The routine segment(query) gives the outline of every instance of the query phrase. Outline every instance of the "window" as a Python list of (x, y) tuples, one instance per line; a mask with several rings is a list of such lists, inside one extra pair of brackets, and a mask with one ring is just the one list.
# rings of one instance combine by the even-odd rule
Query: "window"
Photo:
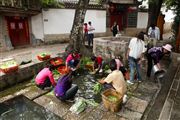
[(127, 27), (136, 27), (137, 25), (137, 12), (135, 11), (133, 12), (129, 12), (128, 15), (128, 22)]

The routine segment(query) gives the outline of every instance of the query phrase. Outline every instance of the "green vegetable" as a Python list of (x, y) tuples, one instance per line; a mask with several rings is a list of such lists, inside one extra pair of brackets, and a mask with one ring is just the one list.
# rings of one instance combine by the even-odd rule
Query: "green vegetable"
[(95, 107), (99, 105), (98, 103), (93, 100), (86, 100), (86, 103), (90, 105)]
[(46, 94), (49, 96), (54, 96), (54, 90), (52, 90), (48, 93)]
[(86, 107), (86, 104), (85, 99), (81, 98), (79, 99), (75, 102), (76, 103), (72, 105), (74, 106), (71, 106), (70, 111), (77, 114), (81, 113)]
[(109, 101), (114, 102), (118, 101), (118, 98), (116, 96), (110, 95), (108, 97)]
[(109, 65), (105, 65), (104, 71), (105, 69), (105, 71), (110, 69)]
[(2, 64), (1, 64), (0, 68), (3, 69), (4, 69), (12, 67), (17, 66), (17, 64), (15, 60), (10, 60), (8, 61), (7, 61)]
[(97, 82), (93, 87), (93, 90), (95, 94), (96, 94), (100, 93), (102, 89), (102, 85), (101, 84)]
[(61, 74), (57, 71), (59, 70), (54, 69), (56, 70), (53, 70), (53, 75), (59, 75)]

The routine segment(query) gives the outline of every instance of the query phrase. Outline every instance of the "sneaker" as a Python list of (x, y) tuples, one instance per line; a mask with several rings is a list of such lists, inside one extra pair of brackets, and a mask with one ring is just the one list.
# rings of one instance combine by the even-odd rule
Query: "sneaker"
[(135, 84), (129, 80), (127, 80), (127, 83), (132, 84), (130, 85)]
[(138, 83), (141, 83), (142, 81), (143, 80), (138, 80)]

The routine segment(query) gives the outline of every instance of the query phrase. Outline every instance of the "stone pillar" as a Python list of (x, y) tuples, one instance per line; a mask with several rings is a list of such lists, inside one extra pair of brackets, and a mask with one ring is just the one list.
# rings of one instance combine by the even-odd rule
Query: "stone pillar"
[(3, 38), (3, 18), (0, 14), (0, 51), (3, 51), (5, 46), (3, 42), (4, 41)]

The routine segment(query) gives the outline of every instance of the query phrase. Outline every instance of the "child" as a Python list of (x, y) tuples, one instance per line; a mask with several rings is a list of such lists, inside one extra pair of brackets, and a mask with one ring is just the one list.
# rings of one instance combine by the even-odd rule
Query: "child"
[(119, 58), (115, 58), (115, 61), (117, 66), (117, 70), (120, 70), (123, 74), (124, 76), (127, 71), (123, 64)]
[(61, 100), (64, 101), (71, 99), (73, 99), (78, 90), (78, 86), (74, 84), (72, 84), (72, 72), (70, 72), (60, 78), (59, 79), (54, 91), (56, 97)]
[(105, 87), (108, 88), (114, 88), (118, 93), (119, 91), (120, 95), (124, 95), (126, 91), (126, 85), (122, 72), (118, 70), (117, 69), (116, 61), (114, 59), (112, 60), (111, 60), (110, 64), (110, 68), (112, 72), (112, 73), (109, 74), (104, 80), (100, 80), (99, 83), (104, 84), (105, 84)]
[(101, 56), (97, 56), (96, 58), (96, 56), (92, 56), (91, 59), (93, 62), (93, 72), (94, 70), (96, 74), (97, 73), (102, 72), (102, 68), (103, 60)]
[(74, 53), (69, 54), (67, 58), (66, 59), (66, 70), (68, 67), (73, 71), (75, 71), (79, 65), (78, 65), (80, 61), (80, 54), (76, 51), (72, 52)]
[(50, 87), (51, 85), (54, 86), (56, 85), (56, 82), (54, 80), (52, 71), (56, 68), (52, 65), (48, 65), (48, 66), (41, 70), (38, 74), (35, 79), (35, 84), (36, 82), (37, 87), (41, 88), (42, 90), (46, 87)]

